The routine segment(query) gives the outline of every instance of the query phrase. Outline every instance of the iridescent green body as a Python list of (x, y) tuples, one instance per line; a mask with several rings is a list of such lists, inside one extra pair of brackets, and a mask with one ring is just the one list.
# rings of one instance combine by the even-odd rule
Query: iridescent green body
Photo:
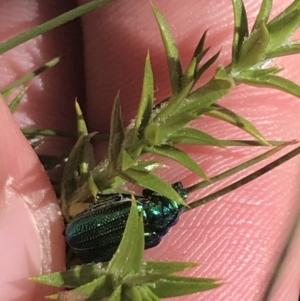
[[(109, 195), (101, 195), (101, 201), (96, 201), (91, 204), (89, 208), (78, 215), (68, 223), (65, 234), (67, 242), (76, 255), (85, 262), (101, 262), (110, 260), (117, 249), (122, 237), (131, 206), (131, 195), (127, 194), (111, 194)], [(159, 244), (162, 238), (177, 221), (182, 210), (183, 206), (173, 201), (150, 190), (145, 189), (142, 196), (136, 196), (138, 210), (143, 214), (145, 238), (145, 249), (154, 247)], [(171, 186), (180, 194), (183, 199), (186, 199), (188, 195), (186, 190), (179, 181)]]

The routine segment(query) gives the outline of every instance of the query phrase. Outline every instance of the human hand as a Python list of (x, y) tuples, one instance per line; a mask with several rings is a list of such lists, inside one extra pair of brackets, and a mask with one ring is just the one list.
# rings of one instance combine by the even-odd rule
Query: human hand
[[(257, 180), (213, 202), (182, 216), (180, 221), (158, 247), (146, 251), (146, 259), (189, 261), (202, 263), (199, 268), (189, 271), (194, 276), (222, 278), (225, 284), (216, 290), (180, 298), (180, 300), (258, 300), (263, 293), (285, 238), (297, 204), (299, 191), (297, 180), (299, 162), (297, 158)], [(1, 151), (3, 155), (1, 184), (3, 199), (8, 200), (3, 203), (0, 238), (3, 248), (0, 261), (4, 266), (1, 283), (7, 293), (5, 300), (40, 300), (45, 291), (25, 279), (48, 269), (57, 270), (63, 268), (64, 252), (64, 242), (62, 234), (62, 223), (54, 204), (55, 198), (34, 154), (13, 123), (3, 102), (1, 108)], [(155, 76), (156, 96), (159, 101), (170, 94), (165, 56), (155, 21), (148, 1), (118, 1), (87, 15), (83, 19), (87, 98), (85, 112), (91, 131), (108, 132), (111, 107), (116, 93), (120, 90), (124, 118), (127, 122), (134, 117), (139, 100), (145, 56), (149, 48)], [(28, 124), (29, 116), (36, 127), (71, 129), (75, 122), (73, 107), (75, 96), (82, 97), (84, 87), (80, 56), (81, 52), (79, 35), (75, 33), (78, 24), (72, 23), (29, 43), (19, 51), (9, 52), (0, 60), (0, 69), (11, 75), (0, 80), (3, 87), (30, 68), (28, 60), (38, 65), (52, 57), (71, 50), (61, 65), (42, 76), (43, 81), (35, 80), (29, 90), (28, 101), (18, 110), (27, 114), (24, 122), (19, 114), (15, 114), (20, 124)], [(226, 64), (230, 62), (233, 19), (231, 1), (189, 1), (166, 2), (160, 1), (154, 2), (168, 21), (176, 38), (184, 63), (188, 62), (195, 46), (204, 30), (210, 28), (206, 45), (211, 45), (213, 54), (222, 46), (222, 53), (217, 63)], [(232, 93), (220, 101), (223, 105), (250, 119), (268, 139), (299, 139), (300, 109), (299, 99), (277, 91), (240, 86)], [(27, 4), (17, 0), (13, 3), (4, 0), (0, 5), (0, 13), (11, 14), (15, 17), (0, 19), (8, 30), (16, 21), (20, 22), (18, 33), (37, 24), (65, 10), (70, 3), (54, 6), (51, 1), (44, 1), (38, 8), (34, 6), (35, 1), (29, 0)], [(194, 146), (188, 151), (209, 175), (214, 175), (251, 158), (261, 150), (250, 148), (221, 150)], [(299, 260), (297, 255), (300, 247), (298, 238), (294, 244), (272, 300), (298, 300)], [(245, 139), (245, 134), (216, 120), (205, 118), (196, 124), (218, 138)], [(186, 186), (199, 181), (195, 175), (172, 164), (160, 174), (171, 183), (181, 179)], [(280, 65), (287, 67), (283, 75), (299, 83), (297, 64), (293, 63), (297, 57), (281, 58)], [(245, 1), (249, 16), (255, 17), (260, 3)], [(191, 195), (189, 201), (195, 200), (213, 189), (209, 188)], [(273, 14), (280, 12), (287, 4), (277, 1), (274, 5)], [(233, 177), (213, 187), (217, 190), (237, 177)], [(51, 250), (46, 243), (52, 241)], [(51, 226), (47, 234), (44, 229)], [(18, 243), (17, 252), (12, 253)]]

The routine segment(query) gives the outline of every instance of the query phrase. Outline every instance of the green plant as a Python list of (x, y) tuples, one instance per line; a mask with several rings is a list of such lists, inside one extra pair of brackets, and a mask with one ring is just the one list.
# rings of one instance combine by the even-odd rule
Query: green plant
[[(70, 155), (62, 184), (62, 193), (61, 204), (65, 218), (69, 220), (69, 209), (73, 204), (85, 202), (89, 197), (98, 193), (118, 192), (125, 181), (131, 182), (152, 189), (169, 198), (182, 202), (181, 198), (161, 179), (156, 176), (153, 170), (161, 166), (158, 160), (152, 161), (141, 160), (140, 155), (147, 153), (151, 153), (170, 158), (180, 163), (206, 180), (188, 190), (192, 191), (208, 185), (225, 176), (220, 175), (210, 181), (201, 168), (185, 153), (173, 145), (178, 144), (202, 144), (220, 147), (239, 145), (280, 145), (277, 150), (287, 145), (280, 141), (266, 141), (260, 132), (247, 120), (233, 112), (214, 103), (220, 98), (228, 93), (239, 83), (267, 86), (283, 90), (299, 97), (299, 87), (292, 82), (278, 76), (279, 68), (264, 68), (265, 64), (274, 57), (296, 53), (299, 49), (297, 42), (289, 42), (289, 37), (298, 26), (298, 1), (294, 2), (285, 12), (268, 23), (268, 18), (271, 7), (271, 1), (263, 1), (260, 11), (252, 31), (248, 33), (245, 10), (241, 1), (233, 1), (235, 14), (236, 29), (234, 37), (232, 63), (228, 66), (218, 68), (213, 78), (206, 84), (200, 88), (194, 89), (196, 82), (218, 57), (218, 52), (202, 65), (201, 63), (208, 49), (204, 48), (206, 32), (202, 37), (187, 69), (183, 72), (176, 45), (166, 23), (160, 13), (154, 8), (155, 15), (159, 25), (167, 53), (172, 90), (172, 94), (163, 105), (153, 107), (153, 78), (149, 55), (146, 61), (143, 89), (139, 110), (136, 119), (125, 130), (121, 112), (120, 100), (116, 97), (112, 118), (108, 158), (98, 164), (94, 164), (90, 141), (92, 136), (88, 131), (79, 108), (77, 106), (78, 122), (78, 140)], [(203, 115), (208, 115), (228, 122), (244, 130), (253, 136), (258, 141), (223, 141), (210, 136), (206, 133), (189, 127), (187, 123)], [(207, 198), (191, 205), (195, 207), (206, 202)], [(245, 166), (241, 166), (226, 174), (241, 171)], [(297, 149), (292, 155), (296, 155), (300, 151)], [(36, 135), (46, 134), (40, 131)], [(20, 96), (14, 103), (18, 103)], [(268, 152), (266, 157), (273, 153)], [(233, 189), (231, 185), (227, 190)], [(218, 197), (220, 193), (212, 196)], [(258, 161), (254, 160), (249, 165)], [(75, 285), (81, 286), (82, 282)]]

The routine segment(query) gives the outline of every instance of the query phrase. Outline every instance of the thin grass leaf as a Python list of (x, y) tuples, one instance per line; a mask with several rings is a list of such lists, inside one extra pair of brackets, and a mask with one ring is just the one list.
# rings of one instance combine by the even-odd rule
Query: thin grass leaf
[[(122, 296), (122, 288), (123, 287), (119, 286), (115, 289), (114, 290), (112, 294), (107, 300), (108, 301), (121, 301), (123, 300), (121, 296)], [(135, 301), (134, 299), (133, 301)]]
[(127, 296), (128, 300), (133, 301), (144, 301), (142, 297), (142, 295), (138, 288), (134, 286), (130, 286), (124, 290), (124, 294)]
[(179, 92), (181, 89), (181, 85), (182, 73), (183, 75), (178, 49), (175, 42), (168, 25), (164, 18), (155, 6), (152, 3), (152, 9), (158, 25), (163, 42), (165, 50), (167, 57), (170, 78), (172, 91), (174, 94)]
[(81, 16), (86, 13), (113, 1), (111, 0), (95, 0), (87, 3), (83, 5), (77, 7), (48, 21), (29, 30), (27, 30), (23, 33), (14, 37), (7, 41), (0, 44), (0, 55), (8, 51), (9, 50), (14, 48), (21, 44), (38, 36), (49, 31)]
[(210, 47), (203, 49), (207, 33), (208, 30), (206, 30), (199, 41), (197, 47), (196, 47), (192, 58), (185, 72), (184, 73), (182, 80), (182, 87), (184, 87), (189, 83), (194, 80), (194, 84), (196, 82), (195, 79), (195, 74), (199, 63), (202, 59), (207, 53), (209, 51)]
[(270, 22), (267, 26), (270, 36), (270, 41), (268, 46), (268, 50), (272, 51), (276, 48), (280, 47), (281, 45), (286, 43), (291, 35), (299, 28), (300, 24), (300, 8), (297, 8), (281, 18), (275, 22)]
[(215, 111), (211, 111), (205, 114), (212, 117), (217, 118), (226, 122), (230, 123), (248, 133), (261, 142), (262, 144), (269, 145), (267, 141), (259, 131), (250, 122), (241, 116), (219, 105), (214, 104), (212, 107), (217, 109)]
[(197, 62), (198, 65), (205, 56), (207, 54), (211, 47), (208, 47), (205, 49), (195, 57)]
[(259, 30), (259, 27), (260, 29), (262, 23), (266, 24), (268, 21), (271, 11), (273, 3), (273, 1), (271, 0), (263, 0), (261, 6), (260, 5), (260, 10), (256, 18), (255, 22), (253, 26), (252, 31), (253, 33), (255, 30)]
[(224, 147), (224, 145), (221, 141), (202, 131), (193, 128), (187, 127), (185, 127), (177, 131), (169, 137), (169, 141), (175, 144), (192, 144), (209, 145), (221, 147)]
[(118, 249), (109, 263), (107, 268), (107, 272), (113, 274), (117, 275), (119, 277), (124, 277), (131, 273), (135, 274), (141, 271), (143, 261), (144, 245), (144, 228), (143, 219), (142, 215), (138, 212), (137, 205), (135, 198), (132, 195), (132, 203), (130, 212), (122, 239)]
[(246, 79), (250, 81), (253, 80), (255, 81), (256, 78), (265, 77), (263, 76), (269, 75), (276, 74), (283, 70), (283, 68), (278, 67), (274, 66), (276, 67), (272, 67), (263, 69), (259, 69), (249, 70), (241, 72), (234, 77), (236, 82), (237, 83), (241, 83)]
[(163, 276), (160, 274), (147, 274), (145, 275), (141, 273), (140, 274), (134, 275), (128, 275), (128, 277), (126, 277), (126, 285), (131, 286), (140, 286), (144, 284), (148, 284), (152, 282), (152, 283), (160, 279)]
[(195, 112), (200, 112), (204, 108), (208, 108), (214, 103), (225, 95), (229, 93), (234, 86), (234, 84), (231, 77), (227, 76), (226, 78), (222, 79), (216, 79), (212, 80), (203, 86), (192, 92), (188, 97), (176, 111), (178, 113), (190, 111)]
[(131, 167), (135, 164), (136, 164), (136, 160), (133, 159), (125, 149), (123, 149), (122, 152), (122, 159), (121, 170), (124, 171)]
[(57, 294), (51, 295), (46, 297), (46, 298), (54, 300), (63, 301), (86, 301), (88, 297), (88, 295), (84, 293), (79, 292), (72, 290), (70, 291), (64, 291)]
[(28, 89), (28, 87), (26, 87), (22, 89), (18, 94), (12, 101), (9, 105), (9, 111), (10, 109), (11, 113), (14, 113), (17, 109), (17, 108), (19, 105), (21, 101), (26, 93)]
[(69, 218), (68, 216), (68, 212), (67, 208), (69, 207), (71, 200), (72, 202), (72, 197), (77, 188), (78, 180), (79, 178), (78, 165), (80, 161), (80, 158), (84, 144), (88, 142), (89, 144), (89, 137), (82, 135), (78, 139), (69, 156), (65, 168), (62, 179), (61, 186), (61, 197), (59, 201), (61, 206), (62, 212), (67, 222)]
[(114, 170), (121, 168), (122, 160), (120, 154), (122, 154), (122, 145), (125, 137), (125, 133), (123, 123), (119, 95), (119, 93), (115, 99), (114, 105), (112, 111), (110, 131), (110, 136), (108, 152), (109, 154), (109, 163), (113, 169)]
[(289, 146), (298, 142), (294, 141), (289, 141), (291, 142), (282, 143), (276, 147), (268, 151), (249, 160), (233, 168), (229, 169), (224, 172), (217, 175), (213, 177), (211, 177), (209, 182), (205, 181), (200, 182), (193, 185), (187, 188), (187, 190), (189, 193), (202, 189), (215, 183), (226, 178), (246, 169), (272, 156), (280, 151), (287, 146)]
[(88, 129), (78, 102), (77, 103), (77, 99), (75, 102), (75, 107), (77, 119), (77, 131), (79, 138), (80, 136), (84, 136), (86, 137), (85, 142), (82, 146), (81, 153), (79, 157), (78, 165), (79, 175), (77, 182), (77, 186), (80, 186), (88, 181), (89, 176), (90, 172), (95, 166), (95, 162), (94, 157), (93, 148), (90, 142), (91, 135), (88, 134)]
[(188, 204), (190, 206), (185, 208), (185, 211), (191, 210), (205, 204), (230, 192), (248, 183), (270, 171), (275, 168), (286, 162), (296, 156), (300, 154), (300, 146), (292, 151), (283, 156), (262, 168), (255, 172), (254, 172), (247, 176), (222, 189), (219, 190), (205, 197), (193, 202)]
[(194, 77), (195, 79), (195, 74), (197, 67), (197, 59), (194, 57), (191, 61), (189, 65), (183, 75), (182, 80), (182, 87), (186, 87), (189, 83), (193, 82), (195, 83)]
[(283, 91), (287, 93), (295, 96), (299, 98), (300, 96), (300, 86), (295, 83), (292, 81), (282, 77), (270, 74), (271, 75), (266, 75), (254, 78), (252, 77), (248, 77), (247, 74), (241, 74), (241, 75), (238, 80), (242, 83), (245, 83), (249, 85), (259, 87), (259, 86), (273, 88)]
[(205, 63), (202, 65), (196, 73), (195, 76), (195, 82), (199, 80), (200, 78), (204, 73), (204, 72), (208, 70), (208, 68), (212, 66), (213, 64), (217, 59), (218, 58), (221, 51), (221, 50), (219, 51), (214, 55)]
[(208, 181), (209, 181), (209, 179), (204, 172), (198, 165), (187, 153), (176, 148), (170, 145), (163, 145), (159, 146), (145, 146), (144, 149), (145, 152), (154, 154), (168, 158), (177, 162), (184, 166), (196, 174), (200, 177)]
[(80, 176), (78, 180), (77, 186), (81, 186), (83, 184), (87, 182), (90, 175), (90, 173), (94, 168), (96, 164), (95, 163), (93, 148), (92, 144), (90, 143), (90, 136), (88, 136), (89, 138), (86, 139), (84, 144), (82, 148), (80, 159), (79, 164), (78, 162), (79, 174)]
[[(204, 145), (217, 146), (215, 145), (210, 143), (204, 140), (202, 140), (195, 138), (187, 138), (184, 136), (173, 136), (171, 137), (170, 137), (169, 141), (175, 143), (173, 144), (188, 145)], [(224, 147), (224, 145), (221, 146), (221, 140), (220, 142), (218, 141), (220, 147)]]
[(82, 148), (86, 138), (85, 136), (82, 136), (78, 138), (78, 139), (69, 156), (68, 160), (66, 164), (64, 173), (62, 181), (62, 199), (63, 199), (67, 200), (71, 198), (71, 196), (76, 188), (77, 184), (78, 171), (77, 170)]
[(71, 292), (75, 294), (78, 293), (84, 294), (88, 297), (87, 300), (96, 301), (104, 299), (102, 298), (107, 298), (113, 294), (114, 288), (112, 285), (111, 281), (108, 277), (104, 275), (99, 277), (88, 283), (80, 286), (75, 289), (74, 288)]
[(294, 0), (287, 8), (280, 13), (268, 23), (271, 27), (274, 24), (278, 23), (281, 19), (288, 15), (292, 12), (300, 8), (300, 1), (298, 0)]
[(21, 130), (24, 135), (28, 138), (34, 138), (38, 136), (47, 136), (64, 137), (76, 137), (76, 135), (75, 133), (57, 130), (49, 129), (38, 129), (26, 128), (22, 128)]
[(285, 141), (277, 140), (279, 141), (273, 140), (267, 140), (268, 145), (264, 144), (263, 145), (260, 141), (254, 140), (219, 140), (219, 141), (224, 147), (231, 146), (271, 146), (278, 146), (287, 143), (289, 143), (289, 141)]
[(172, 186), (167, 183), (161, 179), (156, 175), (153, 173), (137, 170), (136, 170), (132, 168), (127, 170), (125, 171), (127, 172), (120, 173), (120, 177), (121, 177), (130, 182), (141, 186), (157, 192), (158, 193), (166, 197), (183, 205), (186, 205), (185, 201), (183, 201), (181, 197), (172, 187)]
[(45, 71), (53, 67), (59, 63), (61, 59), (61, 57), (55, 57), (55, 58), (47, 62), (47, 63), (30, 73), (25, 75), (25, 76), (9, 85), (0, 91), (0, 94), (5, 98), (9, 95), (12, 90), (22, 85), (30, 80), (34, 78)]
[(86, 123), (83, 116), (82, 111), (77, 100), (75, 102), (75, 107), (77, 119), (77, 130), (78, 136), (84, 135), (88, 135), (89, 134), (87, 128)]
[(140, 291), (143, 298), (143, 301), (161, 301), (161, 299), (154, 294), (147, 286), (141, 286), (137, 288), (140, 290)]
[(150, 58), (148, 52), (145, 65), (144, 77), (143, 82), (142, 94), (137, 115), (135, 119), (135, 130), (136, 136), (143, 138), (143, 132), (147, 124), (148, 124), (153, 111), (154, 89), (154, 83), (153, 74), (151, 66)]
[(160, 298), (168, 298), (178, 296), (182, 296), (196, 293), (213, 289), (218, 287), (222, 284), (216, 279), (202, 278), (197, 278), (177, 276), (166, 276), (158, 281), (153, 286), (149, 285), (149, 289)]
[(300, 40), (294, 40), (296, 41), (287, 42), (289, 43), (280, 46), (276, 48), (271, 51), (268, 51), (266, 58), (276, 58), (278, 57), (291, 55), (298, 54), (300, 53)]
[[(193, 54), (193, 58), (197, 58), (200, 54), (201, 56), (204, 51), (205, 53), (204, 46), (208, 30), (205, 30), (198, 43)], [(201, 61), (197, 59), (197, 63), (198, 63)], [(209, 49), (205, 50), (208, 51), (208, 50)]]
[(184, 262), (172, 262), (152, 261), (148, 261), (144, 263), (143, 268), (144, 272), (147, 274), (154, 274), (152, 273), (159, 274), (171, 274), (183, 271), (187, 269), (193, 268), (199, 266), (199, 264), (198, 263)]
[(101, 276), (105, 275), (106, 271), (102, 267), (102, 263), (93, 264), (88, 264), (77, 266), (69, 270), (65, 271), (35, 276), (30, 278), (30, 280), (36, 281), (36, 282), (52, 286), (61, 287), (71, 288), (80, 286), (88, 283)]
[(270, 37), (268, 30), (263, 22), (258, 30), (257, 30), (246, 39), (243, 44), (240, 51), (239, 60), (234, 66), (233, 68), (238, 72), (243, 70), (247, 70), (260, 63), (264, 60), (269, 45)]
[(234, 13), (234, 32), (233, 36), (232, 55), (232, 65), (235, 66), (235, 64), (239, 62), (241, 48), (245, 39), (248, 35), (248, 23), (246, 11), (242, 0), (232, 0), (232, 4)]
[(283, 141), (279, 140), (277, 141), (271, 140), (267, 140), (268, 144), (269, 145), (263, 144), (259, 141), (255, 140), (218, 140), (218, 141), (220, 145), (213, 145), (207, 142), (208, 141), (203, 141), (192, 138), (187, 138), (181, 137), (183, 138), (175, 138), (173, 142), (173, 140), (171, 141), (175, 144), (190, 145), (201, 145), (216, 146), (220, 147), (237, 146), (252, 146), (250, 147), (257, 146), (266, 146), (264, 147), (273, 146), (277, 146), (287, 142), (288, 141)]
[(163, 120), (167, 120), (171, 115), (175, 115), (178, 111), (177, 110), (184, 102), (190, 93), (192, 88), (194, 84), (194, 81), (192, 81), (186, 85), (178, 94), (173, 94), (168, 101), (167, 105), (163, 107), (155, 117), (153, 120), (153, 123), (157, 122), (161, 122)]
[(161, 123), (154, 123), (150, 124), (145, 128), (144, 137), (144, 138), (148, 145), (160, 145), (166, 142), (170, 136), (191, 121), (197, 118), (197, 114), (193, 114), (186, 112), (182, 112), (184, 113), (179, 113), (176, 115), (171, 116), (167, 118), (165, 122)]

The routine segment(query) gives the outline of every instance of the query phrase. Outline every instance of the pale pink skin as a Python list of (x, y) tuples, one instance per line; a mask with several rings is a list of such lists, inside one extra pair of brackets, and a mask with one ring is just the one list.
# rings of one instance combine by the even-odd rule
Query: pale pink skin
[[(60, 65), (32, 82), (27, 97), (13, 118), (2, 99), (0, 103), (1, 200), (0, 205), (0, 265), (1, 269), (0, 284), (1, 300), (28, 301), (43, 300), (42, 296), (55, 292), (26, 279), (37, 274), (63, 269), (65, 256), (62, 218), (51, 186), (36, 156), (18, 129), (19, 125), (74, 130), (75, 122), (73, 106), (75, 96), (83, 101), (84, 87), (87, 92), (85, 112), (91, 130), (108, 131), (111, 108), (116, 94), (120, 89), (124, 119), (127, 123), (135, 115), (140, 95), (144, 61), (149, 48), (155, 76), (156, 98), (160, 100), (168, 96), (170, 91), (164, 51), (148, 0), (120, 0), (84, 17), (83, 22), (83, 40), (79, 32), (79, 22), (74, 22), (6, 53), (0, 60), (0, 89), (54, 56), (67, 54)], [(225, 300), (238, 301), (259, 300), (266, 286), (299, 202), (299, 172), (300, 156), (257, 180), (215, 201), (182, 216), (180, 221), (158, 247), (146, 251), (146, 258), (154, 260), (171, 260), (199, 262), (201, 266), (185, 273), (191, 276), (218, 277), (226, 283), (219, 289), (196, 295), (172, 299), (177, 300)], [(192, 0), (188, 1), (156, 1), (156, 4), (169, 23), (176, 38), (185, 66), (199, 38), (205, 29), (210, 28), (206, 44), (212, 46), (212, 54), (223, 47), (218, 63), (225, 65), (230, 61), (233, 19), (231, 1), (227, 0), (219, 1)], [(268, 139), (300, 139), (300, 103), (297, 98), (274, 90), (241, 86), (221, 100), (221, 104), (236, 111), (253, 122)], [(65, 11), (74, 5), (74, 1), (2, 0), (0, 4), (0, 39), (3, 41)], [(191, 147), (189, 152), (210, 177), (258, 154), (263, 149), (245, 148), (230, 148), (222, 150), (205, 147)], [(298, 234), (272, 296), (273, 301), (289, 300), (296, 301), (299, 295), (300, 258), (300, 242)], [(248, 139), (249, 135), (210, 118), (204, 118), (195, 125), (217, 137), (227, 139)], [(169, 182), (181, 180), (187, 186), (200, 180), (196, 175), (168, 161), (163, 161), (171, 167), (158, 173)], [(299, 56), (277, 60), (286, 69), (281, 74), (300, 84)], [(239, 177), (235, 176), (203, 191), (192, 194), (187, 201), (191, 202)], [(260, 1), (245, 1), (251, 22), (256, 16)], [(273, 16), (288, 5), (291, 1), (276, 0), (274, 4)], [(60, 139), (51, 148), (59, 152), (63, 147)], [(83, 63), (86, 72), (86, 88), (83, 81)], [(84, 43), (85, 58), (83, 62), (81, 43)]]

